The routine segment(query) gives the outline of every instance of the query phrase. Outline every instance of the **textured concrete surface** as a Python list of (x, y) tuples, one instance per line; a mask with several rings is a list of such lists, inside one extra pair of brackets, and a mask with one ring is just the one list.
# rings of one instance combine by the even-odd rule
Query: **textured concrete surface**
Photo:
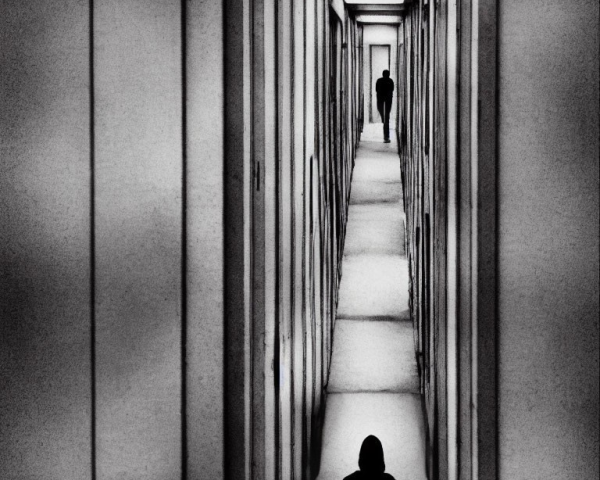
[(0, 194), (0, 479), (85, 479), (91, 468), (91, 419), (90, 336), (89, 165), (90, 141), (88, 4), (77, 0), (24, 2), (9, 0), (0, 4)]
[(338, 318), (352, 318), (373, 317), (381, 319), (408, 319), (408, 264), (406, 259), (396, 255), (373, 255), (365, 253), (360, 255), (349, 256), (343, 259), (343, 271), (340, 289), (338, 311)]
[(350, 207), (352, 211), (347, 224), (347, 235), (344, 248), (344, 255), (348, 256), (366, 252), (377, 255), (385, 255), (404, 254), (404, 232), (402, 216), (398, 214), (398, 207), (395, 203), (388, 205), (356, 205)]
[[(187, 471), (189, 478), (211, 478), (218, 479), (223, 477), (223, 398), (224, 394), (223, 347), (223, 254), (223, 163), (224, 130), (223, 125), (223, 3), (206, 0), (186, 4), (187, 30), (187, 88), (186, 93), (187, 123), (187, 153), (186, 174), (187, 196), (187, 316), (187, 427), (188, 456)], [(206, 96), (207, 88), (212, 92)]]
[(522, 2), (510, 0), (499, 4), (499, 148), (499, 271), (498, 284), (499, 306), (499, 435), (500, 471), (502, 480), (538, 479), (599, 478), (598, 297), (599, 211), (599, 84), (598, 1), (583, 0), (566, 5), (558, 0)]
[(319, 480), (340, 479), (358, 469), (358, 455), (363, 439), (371, 433), (383, 442), (387, 471), (397, 479), (425, 479), (425, 454), (424, 431), (418, 376), (413, 344), (413, 330), (408, 311), (408, 267), (404, 249), (404, 222), (399, 163), (395, 143), (383, 144), (380, 124), (366, 126), (357, 156), (353, 177), (346, 241), (342, 265), (342, 275), (329, 382)]
[(337, 318), (354, 319), (368, 317), (381, 320), (393, 320), (408, 319), (408, 272), (407, 261), (404, 255), (404, 236), (402, 204), (402, 190), (400, 180), (400, 169), (395, 143), (382, 143), (381, 124), (365, 125), (363, 136), (368, 141), (362, 141), (358, 151), (353, 174), (347, 232), (344, 251)]
[[(395, 142), (383, 144), (383, 136), (382, 123), (365, 125), (361, 140), (361, 148), (357, 153), (356, 163), (353, 173), (350, 203), (352, 211), (356, 205), (371, 206), (376, 206), (382, 213), (386, 211), (382, 208), (385, 204), (394, 207), (402, 203), (402, 192), (399, 161), (396, 153), (397, 149)], [(400, 219), (401, 211), (399, 210), (397, 215), (389, 217), (391, 221)], [(395, 139), (395, 131), (390, 129), (390, 137)], [(353, 222), (354, 214), (349, 216), (349, 221)]]
[(333, 355), (328, 389), (328, 393), (359, 391), (386, 391), (400, 393), (419, 393), (419, 380), (415, 358), (411, 322), (367, 321), (338, 320), (336, 324)]
[(182, 170), (181, 13), (179, 5), (158, 2), (144, 5), (104, 0), (94, 3), (95, 140), (96, 150), (95, 162), (96, 344), (96, 400), (97, 468), (101, 478), (123, 478), (176, 479), (181, 473), (181, 285), (182, 220), (181, 193)]

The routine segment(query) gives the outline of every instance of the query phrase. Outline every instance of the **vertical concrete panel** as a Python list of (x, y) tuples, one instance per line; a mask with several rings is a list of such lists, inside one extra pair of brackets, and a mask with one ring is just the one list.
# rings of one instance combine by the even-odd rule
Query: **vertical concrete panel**
[(97, 0), (95, 4), (94, 43), (96, 118), (96, 173), (97, 401), (97, 443), (98, 479), (179, 479), (181, 474), (181, 379), (182, 135), (181, 3), (175, 0), (122, 2), (113, 0)]
[(187, 170), (186, 174), (187, 190), (187, 372), (187, 402), (188, 478), (223, 478), (223, 304), (223, 64), (223, 3), (205, 0), (187, 3)]
[(305, 180), (305, 169), (306, 159), (305, 155), (304, 120), (305, 57), (304, 52), (304, 1), (296, 0), (293, 4), (293, 90), (292, 94), (293, 104), (292, 118), (293, 122), (293, 223), (293, 287), (294, 302), (293, 321), (293, 360), (292, 369), (294, 381), (293, 397), (294, 427), (293, 435), (294, 453), (294, 470), (295, 478), (302, 478), (303, 460), (303, 434), (305, 422), (305, 350), (304, 345), (306, 324), (305, 319), (304, 295), (305, 291), (304, 286), (304, 237), (305, 215), (304, 202), (306, 185)]
[(279, 227), (277, 218), (278, 172), (277, 107), (278, 102), (277, 89), (277, 30), (278, 20), (274, 0), (264, 0), (261, 11), (256, 16), (263, 19), (264, 63), (264, 83), (258, 86), (264, 95), (264, 110), (258, 110), (264, 117), (264, 158), (263, 162), (264, 180), (264, 300), (265, 304), (264, 347), (264, 375), (265, 395), (264, 408), (265, 428), (263, 457), (264, 461), (264, 480), (273, 480), (280, 477), (278, 467), (279, 416), (280, 408), (278, 402), (278, 382), (276, 378), (279, 343), (277, 321), (278, 298), (277, 291), (277, 264), (279, 260), (277, 237)]
[(330, 192), (333, 186), (333, 181), (330, 173), (332, 168), (330, 150), (333, 141), (330, 130), (330, 103), (331, 99), (330, 94), (331, 83), (330, 78), (331, 44), (329, 25), (329, 5), (327, 1), (322, 2), (322, 26), (323, 42), (320, 47), (323, 51), (322, 76), (321, 84), (323, 89), (323, 121), (320, 125), (323, 148), (320, 164), (321, 171), (320, 175), (321, 205), (321, 216), (320, 223), (322, 230), (322, 259), (320, 263), (321, 271), (321, 289), (319, 293), (321, 302), (321, 309), (323, 325), (323, 358), (322, 369), (323, 387), (327, 382), (329, 367), (329, 362), (331, 322), (330, 314), (331, 257), (331, 215)]
[(267, 236), (267, 207), (266, 171), (265, 153), (267, 146), (265, 126), (268, 120), (265, 114), (268, 98), (265, 86), (267, 52), (266, 41), (268, 29), (265, 4), (254, 1), (251, 12), (251, 21), (253, 26), (251, 46), (252, 56), (252, 89), (251, 93), (252, 111), (252, 125), (250, 133), (252, 137), (252, 167), (255, 173), (255, 180), (252, 186), (253, 191), (251, 204), (252, 212), (252, 296), (251, 300), (252, 316), (252, 340), (253, 344), (252, 361), (252, 453), (252, 478), (272, 478), (275, 472), (271, 468), (267, 476), (267, 452), (272, 452), (273, 429), (271, 425), (275, 422), (273, 399), (273, 381), (267, 379), (273, 347), (270, 336), (266, 336), (267, 326), (271, 316), (266, 314), (270, 304), (265, 287), (267, 276), (266, 268), (267, 252), (265, 240)]
[(246, 309), (246, 255), (245, 248), (247, 237), (247, 200), (248, 170), (244, 163), (249, 161), (246, 131), (248, 127), (246, 120), (244, 89), (246, 61), (245, 52), (245, 33), (247, 29), (244, 19), (246, 3), (242, 0), (227, 0), (224, 4), (225, 25), (224, 60), (225, 91), (224, 95), (225, 129), (227, 140), (224, 146), (224, 268), (225, 304), (224, 308), (225, 332), (225, 478), (247, 478), (249, 466), (247, 462), (249, 450), (247, 426), (248, 394), (246, 387), (248, 383), (246, 356), (248, 345), (248, 335)]
[(500, 2), (499, 79), (499, 235), (500, 394), (499, 419), (500, 477), (513, 480), (537, 478), (552, 479), (598, 477), (598, 157), (598, 84), (598, 3), (592, 0), (575, 2), (539, 1), (528, 2), (510, 1)]
[[(435, 264), (433, 282), (433, 296), (435, 304), (433, 328), (434, 336), (434, 365), (435, 405), (430, 413), (428, 422), (434, 427), (433, 450), (436, 460), (433, 466), (434, 474), (442, 478), (448, 478), (448, 413), (447, 332), (447, 323), (448, 313), (446, 308), (448, 293), (445, 287), (447, 279), (446, 262), (449, 242), (447, 217), (442, 212), (448, 212), (447, 180), (448, 174), (446, 167), (449, 156), (446, 150), (449, 140), (446, 134), (446, 114), (448, 105), (445, 98), (450, 89), (446, 83), (448, 76), (446, 69), (448, 65), (451, 69), (453, 51), (446, 41), (448, 33), (453, 34), (456, 30), (450, 32), (448, 6), (443, 4), (436, 13), (435, 20), (434, 68), (436, 69), (434, 81), (434, 108), (435, 138), (433, 151), (437, 161), (434, 165), (434, 176), (433, 185), (435, 202), (433, 220), (435, 244), (433, 252)], [(404, 25), (400, 25), (399, 34), (399, 72), (405, 70), (407, 66), (405, 56)], [(401, 109), (406, 107), (404, 95), (406, 80), (405, 74), (399, 86), (400, 105), (398, 115), (402, 115)], [(406, 121), (404, 116), (397, 124), (401, 125)]]
[(278, 6), (279, 19), (278, 26), (278, 106), (279, 190), (278, 216), (279, 240), (279, 335), (280, 339), (279, 376), (281, 415), (280, 436), (281, 462), (281, 478), (293, 478), (293, 372), (292, 368), (293, 352), (293, 231), (292, 206), (294, 202), (293, 195), (293, 136), (292, 73), (294, 61), (292, 45), (293, 39), (293, 28), (292, 7), (288, 2)]
[[(324, 133), (324, 108), (325, 102), (324, 95), (324, 37), (323, 0), (315, 0), (315, 37), (316, 41), (315, 70), (315, 134), (316, 138), (315, 147), (316, 153), (313, 160), (312, 170), (313, 194), (312, 202), (313, 244), (312, 249), (314, 254), (312, 270), (313, 274), (313, 306), (315, 330), (315, 368), (316, 372), (315, 385), (315, 417), (317, 417), (317, 429), (322, 428), (318, 423), (323, 412), (322, 397), (323, 388), (325, 383), (323, 374), (324, 370), (323, 365), (324, 353), (323, 349), (322, 272), (321, 200), (320, 183), (325, 148)], [(321, 435), (318, 431), (315, 435)]]
[[(313, 263), (313, 241), (312, 230), (313, 226), (312, 197), (312, 163), (315, 150), (315, 0), (308, 0), (304, 2), (305, 8), (305, 80), (304, 84), (305, 94), (304, 138), (305, 142), (305, 189), (304, 193), (305, 225), (305, 234), (304, 241), (305, 255), (304, 259), (305, 281), (304, 307), (305, 325), (306, 362), (305, 366), (306, 374), (306, 412), (304, 420), (306, 427), (306, 449), (312, 460), (313, 424), (316, 371), (315, 366), (316, 339), (313, 293), (312, 284), (314, 280)], [(311, 478), (311, 463), (305, 465), (306, 478)]]
[(90, 255), (89, 14), (86, 1), (3, 1), (0, 6), (0, 295), (0, 477), (4, 479), (85, 479), (91, 476)]

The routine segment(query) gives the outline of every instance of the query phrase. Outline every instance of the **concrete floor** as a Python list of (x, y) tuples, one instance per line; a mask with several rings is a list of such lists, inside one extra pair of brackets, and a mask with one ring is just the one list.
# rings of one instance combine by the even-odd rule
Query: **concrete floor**
[(347, 232), (342, 268), (342, 275), (327, 399), (319, 480), (339, 480), (358, 469), (358, 456), (362, 440), (370, 434), (376, 435), (383, 443), (387, 471), (398, 480), (425, 480), (425, 436), (418, 376), (413, 344), (413, 332), (408, 309), (408, 268), (404, 246), (404, 219), (399, 161), (395, 141), (389, 144), (382, 143), (382, 124), (365, 125), (354, 168)]

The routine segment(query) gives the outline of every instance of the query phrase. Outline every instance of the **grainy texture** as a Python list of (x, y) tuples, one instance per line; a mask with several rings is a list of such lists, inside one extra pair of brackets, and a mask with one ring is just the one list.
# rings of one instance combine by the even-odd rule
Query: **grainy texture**
[(91, 470), (90, 293), (90, 271), (89, 88), (88, 11), (87, 2), (73, 1), (58, 2), (37, 0), (28, 2), (4, 1), (0, 4), (0, 405), (0, 479), (79, 480), (89, 478)]
[(397, 393), (420, 393), (420, 384), (415, 357), (412, 322), (406, 321), (337, 320), (336, 325), (330, 377), (328, 385), (328, 393), (334, 393), (360, 391), (366, 392), (381, 391)]
[(596, 1), (583, 1), (566, 4), (560, 1), (500, 2), (499, 77), (499, 232), (500, 396), (500, 479), (529, 479), (598, 478), (598, 150), (598, 5)]
[(191, 478), (205, 478), (218, 479), (223, 477), (223, 251), (223, 60), (222, 3), (207, 0), (200, 2), (188, 2), (187, 25), (187, 194), (187, 306), (188, 310), (187, 363), (187, 405), (188, 473)]
[(181, 475), (181, 286), (182, 220), (181, 215), (182, 161), (181, 22), (180, 2), (166, 1), (150, 2), (95, 1), (95, 18), (96, 180), (97, 396), (98, 472), (101, 479), (146, 479), (174, 480)]

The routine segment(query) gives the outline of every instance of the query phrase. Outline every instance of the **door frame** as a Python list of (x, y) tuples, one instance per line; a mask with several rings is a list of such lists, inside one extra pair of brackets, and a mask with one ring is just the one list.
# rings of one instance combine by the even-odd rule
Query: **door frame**
[(373, 123), (373, 104), (372, 106), (373, 98), (373, 59), (372, 51), (373, 53), (373, 47), (387, 47), (388, 55), (388, 70), (390, 69), (391, 61), (391, 44), (369, 44), (369, 86), (370, 84), (369, 93), (369, 123)]

